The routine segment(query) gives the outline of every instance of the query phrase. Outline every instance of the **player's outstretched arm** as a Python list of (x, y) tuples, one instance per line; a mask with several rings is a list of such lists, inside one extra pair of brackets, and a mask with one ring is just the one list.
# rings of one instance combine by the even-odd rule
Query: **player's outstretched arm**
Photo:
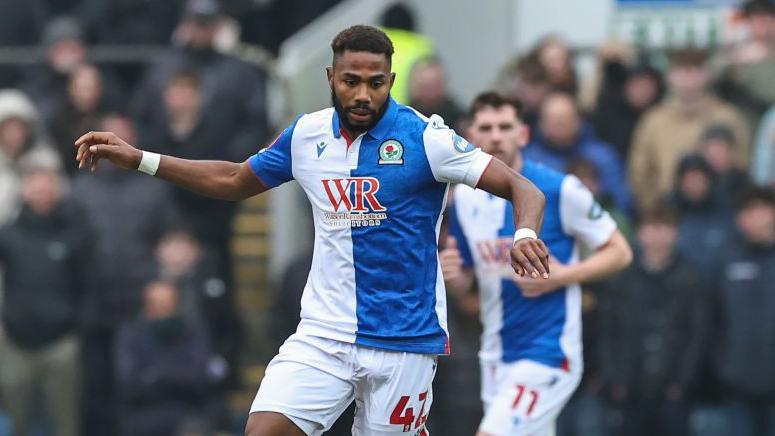
[[(477, 188), (511, 201), (514, 208), (514, 221), (519, 234), (524, 228), (535, 235), (539, 233), (542, 224), (545, 206), (545, 195), (527, 179), (514, 171), (498, 159), (493, 159), (480, 178)], [(542, 277), (546, 280), (549, 276), (549, 257), (547, 248), (541, 240), (534, 237), (527, 237), (521, 238), (517, 236), (511, 252), (512, 265), (519, 276), (529, 275), (535, 278)]]
[[(254, 174), (247, 161), (242, 163), (236, 163), (224, 161), (204, 161), (188, 160), (165, 155), (161, 157), (155, 175), (174, 184), (205, 196), (218, 199), (235, 201), (244, 199), (260, 193), (267, 189)], [(144, 153), (111, 132), (88, 132), (74, 142), (77, 148), (76, 159), (80, 167), (91, 166), (91, 171), (96, 171), (100, 160), (104, 158), (120, 168), (133, 170), (139, 167)]]

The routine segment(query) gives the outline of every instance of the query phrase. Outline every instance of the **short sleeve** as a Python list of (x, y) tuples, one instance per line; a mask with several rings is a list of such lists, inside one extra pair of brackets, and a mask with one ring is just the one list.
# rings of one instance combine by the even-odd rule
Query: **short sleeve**
[(564, 178), (561, 186), (560, 199), (560, 211), (563, 230), (568, 234), (581, 241), (588, 247), (594, 250), (607, 243), (618, 226), (611, 217), (594, 198), (592, 194), (576, 176), (569, 175)]
[(439, 116), (433, 114), (423, 134), (423, 140), (427, 158), (434, 177), (437, 181), (445, 183), (462, 183), (475, 188), (481, 176), (490, 162), (492, 157), (470, 143), (447, 127)]
[(473, 259), (468, 242), (467, 238), (462, 228), (458, 215), (458, 209), (453, 205), (447, 211), (448, 215), (449, 235), (455, 238), (457, 247), (460, 253), (462, 260), (463, 267), (473, 267)]
[(301, 118), (301, 115), (294, 123), (287, 128), (268, 146), (262, 149), (249, 158), (249, 165), (258, 178), (269, 188), (273, 188), (293, 179), (292, 168), (292, 160), (291, 147), (294, 130), (298, 122)]

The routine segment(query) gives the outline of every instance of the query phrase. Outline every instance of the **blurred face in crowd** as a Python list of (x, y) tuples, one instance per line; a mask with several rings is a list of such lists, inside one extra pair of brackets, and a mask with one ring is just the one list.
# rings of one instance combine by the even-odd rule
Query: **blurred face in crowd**
[(662, 262), (669, 258), (672, 253), (678, 234), (676, 226), (672, 223), (666, 222), (652, 221), (654, 222), (646, 222), (640, 225), (637, 232), (637, 236), (645, 257), (650, 260)]
[(753, 14), (746, 20), (750, 31), (751, 38), (757, 41), (761, 41), (769, 43), (775, 34), (775, 15), (762, 12)]
[(69, 74), (78, 66), (84, 63), (86, 59), (86, 50), (83, 44), (79, 40), (66, 39), (53, 43), (48, 51), (48, 60), (51, 67), (56, 71), (63, 74)]
[(565, 42), (558, 38), (550, 38), (543, 43), (539, 49), (538, 54), (539, 61), (546, 69), (548, 74), (553, 80), (560, 81), (567, 77), (570, 73), (570, 51)]
[(475, 113), (468, 131), (471, 142), (479, 146), (486, 152), (501, 160), (508, 165), (512, 164), (519, 149), (526, 145), (528, 133), (527, 127), (521, 122), (513, 106), (506, 104), (499, 107), (484, 106)]
[(430, 63), (426, 62), (415, 66), (412, 70), (410, 78), (410, 99), (412, 103), (422, 108), (433, 108), (441, 106), (445, 102), (446, 96), (446, 78), (444, 70), (440, 64), (433, 62)]
[(688, 200), (695, 203), (705, 200), (710, 194), (711, 181), (706, 173), (698, 169), (689, 169), (680, 177), (679, 184), (679, 188), (683, 196)]
[(22, 188), (22, 198), (25, 204), (37, 215), (48, 215), (60, 202), (62, 195), (62, 191), (61, 182), (58, 174), (54, 170), (40, 169), (35, 169), (24, 176)]
[(91, 65), (84, 65), (76, 68), (71, 75), (68, 86), (68, 93), (73, 106), (79, 111), (84, 113), (94, 111), (102, 98), (103, 91), (102, 78), (101, 74), (98, 69)]
[(5, 155), (14, 160), (18, 158), (23, 152), (27, 143), (30, 139), (31, 135), (30, 127), (27, 122), (19, 118), (13, 117), (3, 120), (0, 124), (0, 147)]
[(750, 203), (738, 212), (737, 219), (737, 223), (745, 238), (750, 242), (757, 244), (770, 244), (775, 243), (775, 206), (764, 201), (755, 201)]
[(188, 233), (184, 231), (180, 231), (166, 234), (161, 240), (156, 249), (156, 256), (164, 271), (164, 273), (173, 277), (177, 277), (191, 270), (191, 269), (199, 258), (201, 253), (201, 248), (197, 241)]
[(167, 108), (168, 112), (172, 118), (183, 115), (199, 114), (202, 103), (202, 98), (199, 85), (195, 79), (186, 77), (172, 78), (164, 91), (164, 101)]
[(340, 55), (335, 55), (333, 65), (326, 70), (331, 92), (332, 103), (338, 114), (343, 127), (352, 133), (358, 134), (367, 131), (377, 123), (384, 114), (387, 108), (389, 94), (396, 74), (391, 73), (391, 63), (386, 55), (362, 51), (354, 51), (346, 50)]
[(577, 109), (574, 102), (571, 97), (564, 94), (552, 94), (546, 98), (541, 109), (540, 120), (540, 128), (545, 137), (554, 145), (562, 147), (569, 147), (573, 145), (578, 137), (581, 125), (581, 120)]
[(144, 313), (147, 318), (151, 320), (169, 318), (176, 314), (178, 305), (178, 290), (172, 285), (167, 283), (155, 282), (150, 284), (145, 288), (144, 295)]
[(708, 74), (705, 68), (701, 66), (678, 65), (671, 68), (668, 75), (668, 81), (672, 91), (679, 101), (686, 103), (694, 103), (705, 95), (708, 78)]
[(187, 46), (195, 50), (208, 50), (213, 47), (214, 41), (219, 28), (219, 23), (216, 19), (196, 18), (188, 18), (182, 23), (180, 31)]
[(100, 129), (103, 131), (107, 131), (114, 132), (115, 134), (131, 144), (137, 143), (137, 138), (135, 129), (132, 120), (125, 116), (112, 114), (104, 117), (100, 124)]
[(726, 174), (731, 170), (734, 164), (733, 145), (721, 139), (711, 139), (704, 142), (701, 147), (703, 156), (714, 171), (718, 174)]
[(659, 87), (654, 77), (647, 74), (638, 74), (629, 78), (625, 83), (625, 97), (630, 106), (637, 110), (644, 110), (658, 98), (659, 91)]

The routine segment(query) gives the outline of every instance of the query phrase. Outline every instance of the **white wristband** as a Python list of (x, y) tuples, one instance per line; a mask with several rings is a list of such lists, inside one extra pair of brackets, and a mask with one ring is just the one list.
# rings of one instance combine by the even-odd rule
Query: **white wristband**
[(143, 151), (141, 161), (137, 169), (137, 170), (153, 176), (155, 175), (157, 171), (160, 164), (161, 155), (156, 153), (151, 152)]
[(537, 235), (535, 231), (529, 228), (520, 228), (515, 232), (514, 236), (514, 240), (515, 242), (521, 239), (527, 238), (534, 239), (538, 239)]

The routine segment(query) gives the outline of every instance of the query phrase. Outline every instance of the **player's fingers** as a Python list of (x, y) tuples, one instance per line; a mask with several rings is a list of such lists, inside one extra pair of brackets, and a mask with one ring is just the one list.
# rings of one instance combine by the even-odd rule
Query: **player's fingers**
[(445, 245), (445, 249), (456, 249), (457, 247), (457, 243), (456, 238), (452, 236), (448, 236), (446, 239)]
[(113, 140), (115, 135), (110, 132), (97, 132), (91, 131), (79, 137), (75, 142), (75, 145), (78, 146), (85, 144), (89, 145), (101, 143), (110, 144), (114, 142)]
[(516, 250), (512, 250), (515, 256), (516, 260), (525, 270), (531, 277), (536, 278), (546, 273), (546, 271), (541, 263), (540, 259), (533, 249), (532, 244), (532, 240), (519, 240), (515, 245)]
[(541, 239), (536, 240), (537, 249), (537, 253), (541, 261), (544, 266), (546, 274), (543, 275), (543, 278), (548, 279), (551, 272), (550, 269), (550, 262), (551, 264), (550, 258), (549, 251), (545, 244)]

